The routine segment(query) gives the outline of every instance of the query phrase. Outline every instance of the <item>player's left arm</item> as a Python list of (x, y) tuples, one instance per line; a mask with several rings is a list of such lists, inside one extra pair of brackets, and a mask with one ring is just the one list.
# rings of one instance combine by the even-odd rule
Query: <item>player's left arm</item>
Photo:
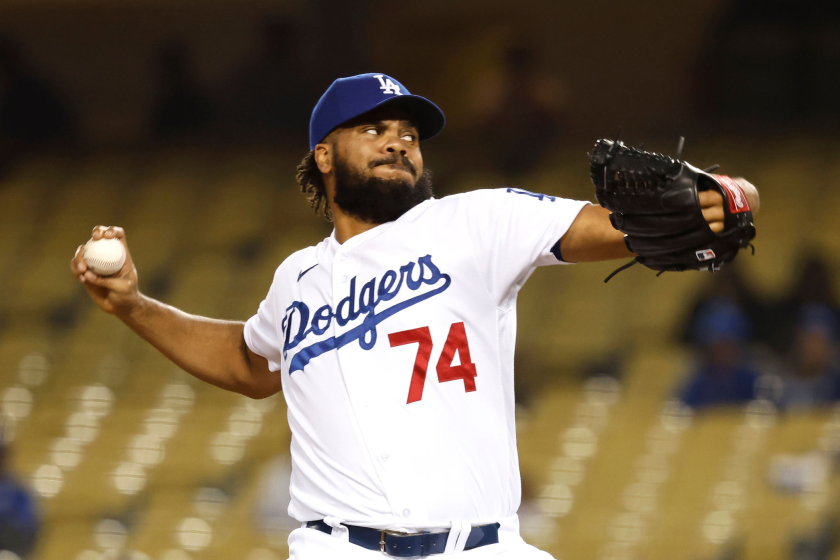
[[(633, 253), (628, 250), (624, 242), (624, 234), (612, 227), (609, 217), (610, 211), (596, 205), (589, 205), (582, 209), (570, 227), (560, 240), (560, 250), (564, 261), (573, 263), (598, 261), (634, 257)], [(699, 193), (700, 202), (704, 216), (713, 231), (720, 232), (724, 227), (723, 196), (715, 191), (704, 191)], [(758, 214), (760, 203), (757, 189), (745, 179), (739, 177), (734, 179), (742, 188), (749, 202), (753, 215)]]

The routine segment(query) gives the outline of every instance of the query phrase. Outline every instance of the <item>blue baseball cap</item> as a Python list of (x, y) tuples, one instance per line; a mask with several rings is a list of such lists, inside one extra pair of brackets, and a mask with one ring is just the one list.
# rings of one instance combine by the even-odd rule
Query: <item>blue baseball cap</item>
[(694, 327), (694, 336), (695, 342), (701, 345), (709, 345), (714, 343), (723, 342), (743, 343), (749, 340), (751, 333), (751, 326), (748, 318), (738, 305), (730, 300), (722, 298), (716, 298), (709, 301), (699, 315)]
[(310, 121), (309, 132), (311, 150), (336, 128), (348, 121), (373, 109), (385, 104), (398, 106), (412, 116), (418, 126), (419, 140), (426, 140), (436, 135), (445, 127), (445, 117), (440, 108), (426, 98), (412, 94), (399, 82), (385, 74), (367, 73), (335, 80), (322, 96), (313, 110)]

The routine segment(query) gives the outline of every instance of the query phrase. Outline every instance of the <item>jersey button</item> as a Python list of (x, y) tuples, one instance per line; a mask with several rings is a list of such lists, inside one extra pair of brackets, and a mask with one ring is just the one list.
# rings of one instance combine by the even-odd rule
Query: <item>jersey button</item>
[(348, 280), (348, 278), (345, 274), (341, 279), (342, 283), (346, 283)]
[(404, 518), (407, 518), (411, 515), (411, 511), (408, 509), (404, 509), (402, 513), (402, 514)]
[(390, 457), (389, 453), (385, 452), (380, 455), (383, 462), (387, 462), (388, 461)]

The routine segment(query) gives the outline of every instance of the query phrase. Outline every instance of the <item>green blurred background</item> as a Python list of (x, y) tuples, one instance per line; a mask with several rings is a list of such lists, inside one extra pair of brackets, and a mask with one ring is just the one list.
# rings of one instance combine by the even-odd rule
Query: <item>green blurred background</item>
[[(380, 0), (1, 0), (0, 5), (0, 413), (7, 461), (0, 473), (0, 550), (0, 560), (190, 560), (287, 558), (286, 536), (297, 524), (287, 517), (289, 435), (282, 396), (256, 402), (195, 382), (112, 318), (98, 311), (68, 271), (69, 260), (97, 224), (124, 226), (144, 292), (191, 313), (242, 321), (254, 314), (283, 258), (330, 235), (330, 224), (313, 214), (294, 182), (295, 166), (306, 153), (308, 113), (335, 77), (373, 71), (386, 73), (440, 105), (449, 121), (443, 134), (423, 146), (438, 195), (508, 185), (570, 198), (594, 199), (585, 155), (596, 139), (622, 132), (626, 142), (673, 155), (680, 135), (687, 137), (684, 158), (701, 167), (721, 163), (721, 172), (748, 177), (763, 195), (754, 257), (745, 252), (723, 273), (655, 274), (638, 266), (603, 284), (601, 280), (621, 262), (539, 269), (520, 294), (517, 351), (517, 424), (523, 481), (522, 536), (560, 559), (839, 559), (837, 460), (840, 432), (836, 265), (840, 257), (840, 139), (840, 4), (822, 0), (568, 1)], [(25, 486), (35, 505), (34, 519), (8, 496)], [(692, 379), (710, 391), (692, 393)]]

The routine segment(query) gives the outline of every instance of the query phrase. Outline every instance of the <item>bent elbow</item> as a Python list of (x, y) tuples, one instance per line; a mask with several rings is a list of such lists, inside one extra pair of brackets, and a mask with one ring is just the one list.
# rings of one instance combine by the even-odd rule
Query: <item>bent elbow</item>
[(247, 375), (238, 378), (234, 391), (247, 397), (255, 400), (264, 399), (274, 395), (282, 389), (279, 379), (268, 379), (251, 375)]
[(279, 392), (279, 388), (272, 387), (258, 386), (251, 386), (246, 390), (239, 392), (250, 399), (259, 400), (264, 399), (272, 396)]

